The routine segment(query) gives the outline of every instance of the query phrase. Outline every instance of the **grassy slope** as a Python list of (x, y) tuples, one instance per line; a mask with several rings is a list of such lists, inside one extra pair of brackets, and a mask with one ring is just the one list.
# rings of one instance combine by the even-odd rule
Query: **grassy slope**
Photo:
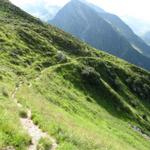
[[(149, 150), (150, 146), (150, 142), (133, 130), (130, 125), (138, 126), (144, 133), (149, 134), (150, 130), (149, 122), (150, 122), (149, 100), (150, 84), (150, 74), (147, 72), (105, 53), (100, 52), (77, 40), (62, 31), (48, 25), (44, 24), (23, 12), (6, 1), (0, 0), (0, 63), (0, 87), (1, 91), (0, 98), (1, 102), (0, 107), (0, 147), (11, 145), (17, 149), (25, 149), (29, 143), (30, 139), (23, 130), (19, 124), (19, 111), (11, 99), (11, 94), (20, 80), (25, 81), (17, 94), (18, 100), (26, 107), (31, 108), (33, 113), (33, 120), (43, 129), (55, 137), (59, 143), (59, 149), (65, 150), (76, 149), (107, 149), (118, 150), (123, 149), (136, 150)], [(28, 86), (31, 82), (33, 86)]]

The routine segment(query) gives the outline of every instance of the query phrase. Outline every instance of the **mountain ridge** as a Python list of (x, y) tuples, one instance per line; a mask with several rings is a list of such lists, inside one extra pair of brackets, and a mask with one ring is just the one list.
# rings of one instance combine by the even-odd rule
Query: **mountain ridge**
[(119, 30), (119, 31), (131, 44), (132, 45), (136, 46), (140, 51), (143, 55), (148, 56), (150, 55), (150, 47), (144, 43), (144, 41), (134, 33), (130, 27), (121, 20), (118, 16), (108, 13), (104, 12), (106, 13), (101, 12), (103, 13), (99, 13), (102, 18), (109, 22), (110, 22), (111, 25), (115, 27), (113, 28), (118, 28), (115, 30)]

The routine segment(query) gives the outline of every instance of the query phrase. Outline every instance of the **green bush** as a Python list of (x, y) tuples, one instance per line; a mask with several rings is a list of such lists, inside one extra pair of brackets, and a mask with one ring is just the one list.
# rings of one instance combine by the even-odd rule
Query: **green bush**
[(0, 80), (3, 80), (3, 76), (1, 74), (0, 76)]
[(88, 83), (91, 85), (99, 85), (100, 81), (100, 74), (98, 72), (97, 73), (93, 67), (84, 67), (81, 74), (82, 74), (83, 80), (85, 80), (87, 84)]
[(67, 62), (67, 59), (66, 55), (62, 54), (64, 53), (58, 52), (56, 56), (56, 58), (59, 63), (63, 63)]
[(41, 138), (39, 141), (38, 145), (37, 146), (37, 150), (50, 150), (52, 146), (52, 143), (49, 138)]
[(21, 109), (19, 112), (19, 116), (22, 118), (27, 118), (28, 116), (27, 112), (25, 111), (27, 110)]
[(9, 96), (7, 89), (3, 87), (2, 90), (2, 95), (6, 97), (10, 97)]

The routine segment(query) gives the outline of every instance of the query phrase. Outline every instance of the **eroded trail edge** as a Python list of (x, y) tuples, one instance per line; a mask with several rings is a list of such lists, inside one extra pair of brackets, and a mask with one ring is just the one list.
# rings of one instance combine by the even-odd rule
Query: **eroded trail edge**
[[(49, 137), (48, 133), (44, 132), (36, 125), (34, 123), (31, 117), (32, 115), (32, 111), (29, 109), (25, 110), (27, 111), (27, 117), (25, 118), (20, 117), (20, 120), (23, 127), (28, 133), (32, 139), (32, 142), (28, 149), (29, 150), (37, 150), (37, 146), (39, 141), (41, 138), (45, 138), (49, 139), (52, 143), (52, 146), (48, 149), (51, 150), (56, 150), (57, 146), (58, 146), (56, 140), (50, 136)], [(17, 91), (18, 91), (22, 84), (21, 82), (18, 87), (17, 86), (12, 94), (12, 98), (17, 105), (18, 107), (22, 107), (23, 109), (23, 105), (18, 102), (16, 96)]]

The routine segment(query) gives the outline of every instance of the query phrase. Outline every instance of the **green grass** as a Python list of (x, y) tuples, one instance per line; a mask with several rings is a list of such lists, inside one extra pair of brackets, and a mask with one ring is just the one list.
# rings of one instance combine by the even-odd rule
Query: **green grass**
[(52, 146), (52, 145), (51, 141), (47, 138), (41, 138), (39, 141), (37, 148), (37, 150), (49, 150)]
[[(25, 149), (26, 145), (28, 145), (30, 142), (30, 138), (24, 130), (23, 132), (23, 130), (20, 123), (18, 112), (19, 112), (17, 107), (14, 103), (11, 98), (12, 90), (13, 92), (14, 87), (13, 82), (12, 84), (13, 77), (12, 80), (8, 80), (9, 78), (5, 74), (2, 81), (0, 81), (0, 149), (10, 146), (12, 146), (16, 148), (16, 150), (21, 150)], [(6, 77), (7, 79), (7, 80), (5, 79)], [(1, 75), (2, 77), (2, 74)]]
[[(69, 65), (69, 64), (47, 70), (39, 77), (41, 77), (39, 81), (33, 81), (33, 85), (32, 89), (25, 85), (21, 89), (18, 96), (21, 102), (24, 106), (29, 107), (33, 110), (33, 115), (32, 117), (35, 123), (39, 125), (42, 129), (47, 131), (56, 138), (60, 145), (59, 149), (78, 149), (110, 149), (114, 150), (125, 149), (149, 149), (149, 142), (143, 138), (140, 134), (135, 132), (129, 125), (135, 125), (140, 126), (136, 121), (136, 111), (128, 104), (119, 102), (119, 99), (116, 101), (112, 99), (110, 93), (111, 89), (107, 89), (108, 96), (102, 91), (103, 94), (101, 96), (101, 92), (97, 93), (96, 89), (89, 89), (82, 86), (89, 86), (84, 83), (79, 77), (80, 75), (78, 71), (79, 67), (77, 63)], [(122, 98), (123, 102), (129, 99)], [(111, 98), (109, 101), (109, 97)]]
[[(43, 23), (22, 11), (6, 1), (0, 0), (0, 90), (0, 149), (11, 146), (19, 150), (27, 149), (31, 141), (31, 139), (21, 125), (19, 117), (26, 117), (26, 108), (32, 109), (32, 119), (43, 131), (47, 132), (56, 139), (58, 146), (58, 150), (120, 150), (150, 150), (150, 142), (137, 132), (134, 131), (131, 126), (137, 126), (145, 134), (150, 135), (150, 106), (149, 102), (150, 84), (150, 73), (146, 71), (108, 54), (94, 49), (62, 31), (49, 25)], [(19, 109), (11, 97), (13, 92), (20, 82), (23, 83), (16, 94), (17, 100), (23, 105), (23, 109)], [(43, 139), (40, 141), (43, 146), (50, 143)]]

